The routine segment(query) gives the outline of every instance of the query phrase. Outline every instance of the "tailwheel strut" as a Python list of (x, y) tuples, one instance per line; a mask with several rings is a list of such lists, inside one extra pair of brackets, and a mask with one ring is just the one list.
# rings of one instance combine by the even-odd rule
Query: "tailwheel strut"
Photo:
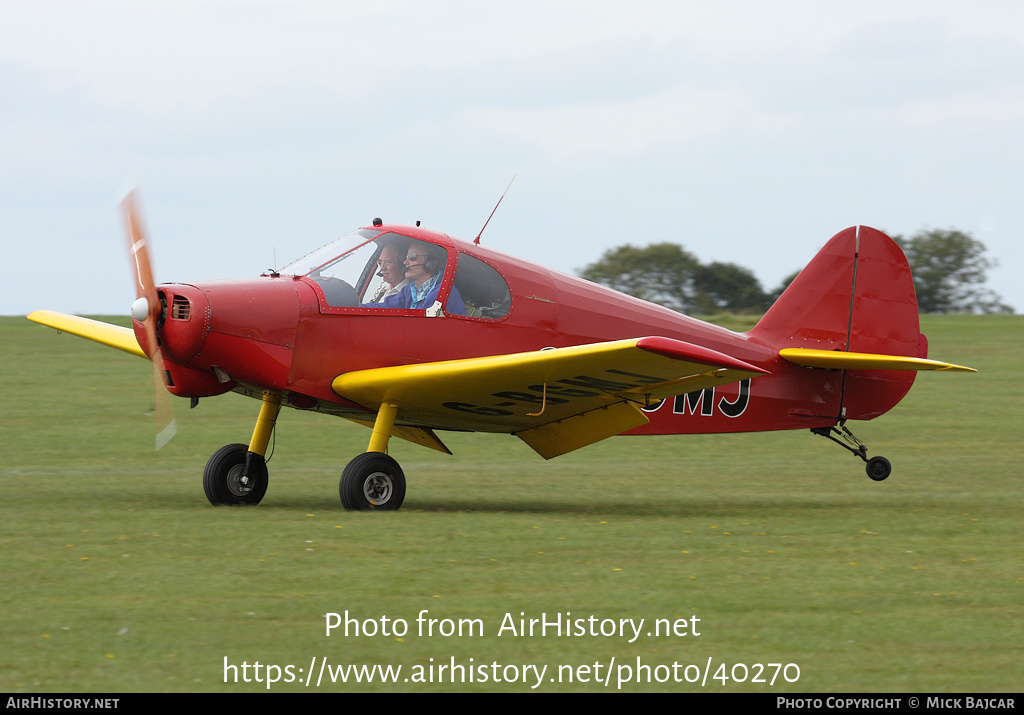
[(866, 445), (857, 438), (845, 425), (845, 420), (841, 420), (838, 426), (812, 428), (811, 432), (829, 439), (862, 459), (866, 464), (866, 473), (873, 481), (884, 481), (891, 473), (891, 464), (885, 457), (879, 456), (868, 458)]

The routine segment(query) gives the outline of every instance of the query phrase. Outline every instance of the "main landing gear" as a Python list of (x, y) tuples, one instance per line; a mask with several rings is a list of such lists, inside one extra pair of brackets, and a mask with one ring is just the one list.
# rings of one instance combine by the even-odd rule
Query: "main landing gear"
[(281, 396), (278, 392), (264, 391), (260, 414), (250, 444), (234, 444), (228, 445), (215, 452), (206, 465), (203, 478), (204, 492), (212, 505), (258, 504), (265, 495), (268, 485), (268, 472), (265, 459), (266, 452), (280, 407)]
[(866, 473), (873, 481), (883, 481), (891, 474), (891, 464), (885, 457), (877, 456), (868, 459), (866, 446), (846, 428), (845, 420), (840, 422), (839, 426), (812, 428), (811, 432), (829, 439), (861, 458), (866, 464)]
[[(264, 391), (260, 414), (249, 445), (239, 444), (227, 445), (214, 453), (206, 465), (203, 478), (204, 492), (212, 505), (258, 504), (267, 492), (268, 478), (265, 456), (281, 405), (280, 392)], [(349, 462), (342, 474), (339, 486), (339, 495), (344, 508), (350, 510), (397, 510), (403, 503), (406, 491), (406, 483), (403, 471), (395, 460), (385, 453), (397, 413), (397, 405), (385, 401), (379, 408), (367, 452), (359, 455)]]
[(343, 471), (339, 485), (339, 494), (343, 507), (348, 510), (397, 510), (403, 503), (406, 491), (406, 483), (404, 474), (397, 462), (385, 453), (397, 412), (397, 405), (385, 401), (379, 408), (367, 452), (359, 455), (350, 461)]
[(339, 495), (344, 508), (350, 510), (397, 510), (401, 505), (405, 497), (406, 485), (404, 474), (397, 462), (388, 455), (374, 452), (366, 452), (355, 457), (344, 469), (339, 485)]

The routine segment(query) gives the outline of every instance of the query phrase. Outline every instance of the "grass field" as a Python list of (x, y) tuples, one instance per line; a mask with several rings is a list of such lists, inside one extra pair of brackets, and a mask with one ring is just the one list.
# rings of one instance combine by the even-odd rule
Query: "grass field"
[[(621, 689), (717, 692), (1020, 691), (1024, 675), (1024, 542), (1021, 538), (1024, 390), (1017, 374), (1024, 349), (1024, 316), (926, 316), (922, 322), (934, 357), (979, 368), (979, 374), (921, 374), (910, 394), (889, 416), (853, 427), (872, 453), (890, 458), (894, 474), (883, 484), (869, 481), (859, 460), (810, 432), (684, 437), (618, 437), (546, 463), (513, 436), (446, 434), (452, 458), (395, 440), (392, 451), (410, 479), (406, 505), (396, 513), (348, 513), (340, 507), (336, 484), (344, 463), (366, 447), (369, 431), (341, 420), (286, 410), (278, 423), (267, 497), (255, 508), (211, 508), (202, 492), (201, 473), (208, 456), (223, 444), (249, 441), (259, 403), (234, 395), (201, 401), (196, 410), (177, 400), (179, 435), (154, 454), (150, 366), (142, 360), (14, 318), (0, 318), (3, 464), (0, 468), (0, 692), (260, 691), (265, 682), (225, 682), (225, 662), (255, 681), (255, 662), (282, 668), (272, 691), (530, 690), (537, 677), (522, 666), (548, 667), (538, 691), (607, 689), (593, 680), (611, 672), (610, 691), (627, 666), (648, 665), (650, 682), (630, 682)], [(646, 619), (640, 638), (597, 635), (498, 635), (505, 616), (535, 618), (568, 613), (575, 619)], [(304, 683), (314, 657), (330, 664), (402, 665), (399, 683)], [(325, 635), (325, 612), (348, 613), (359, 620), (404, 619), (406, 635)], [(425, 608), (428, 618), (482, 622), (483, 633), (419, 635), (415, 618)], [(647, 636), (656, 619), (686, 619), (700, 634)], [(453, 660), (476, 682), (453, 684), (437, 667)], [(757, 663), (795, 664), (800, 678), (768, 668), (754, 682)], [(682, 682), (660, 682), (674, 662)], [(711, 658), (706, 684), (684, 682), (705, 671)]]

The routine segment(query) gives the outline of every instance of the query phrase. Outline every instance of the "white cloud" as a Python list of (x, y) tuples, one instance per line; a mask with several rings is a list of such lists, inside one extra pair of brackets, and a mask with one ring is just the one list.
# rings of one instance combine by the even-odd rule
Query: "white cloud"
[(898, 113), (901, 120), (909, 126), (921, 126), (951, 122), (957, 122), (980, 127), (1005, 122), (1024, 122), (1024, 90), (1020, 87), (1007, 87), (1001, 92), (973, 92), (943, 97), (928, 101), (910, 103), (900, 108)]
[(461, 113), (463, 120), (541, 147), (557, 156), (591, 155), (621, 157), (644, 153), (659, 145), (672, 145), (710, 137), (733, 128), (749, 112), (750, 102), (737, 91), (725, 88), (677, 87), (650, 96), (620, 101), (600, 101), (535, 108), (507, 107), (470, 108)]

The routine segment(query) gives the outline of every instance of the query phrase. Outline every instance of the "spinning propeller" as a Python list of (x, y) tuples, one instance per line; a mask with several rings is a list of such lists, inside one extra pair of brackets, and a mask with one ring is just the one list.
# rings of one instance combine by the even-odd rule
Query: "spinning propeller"
[(166, 374), (157, 332), (164, 308), (162, 304), (154, 282), (150, 259), (148, 254), (147, 237), (138, 212), (136, 194), (134, 190), (128, 193), (121, 202), (129, 246), (129, 260), (134, 272), (137, 298), (132, 304), (131, 314), (134, 319), (142, 323), (145, 329), (146, 344), (141, 347), (149, 357), (153, 368), (156, 429), (156, 449), (161, 449), (176, 433), (176, 421), (164, 378)]

